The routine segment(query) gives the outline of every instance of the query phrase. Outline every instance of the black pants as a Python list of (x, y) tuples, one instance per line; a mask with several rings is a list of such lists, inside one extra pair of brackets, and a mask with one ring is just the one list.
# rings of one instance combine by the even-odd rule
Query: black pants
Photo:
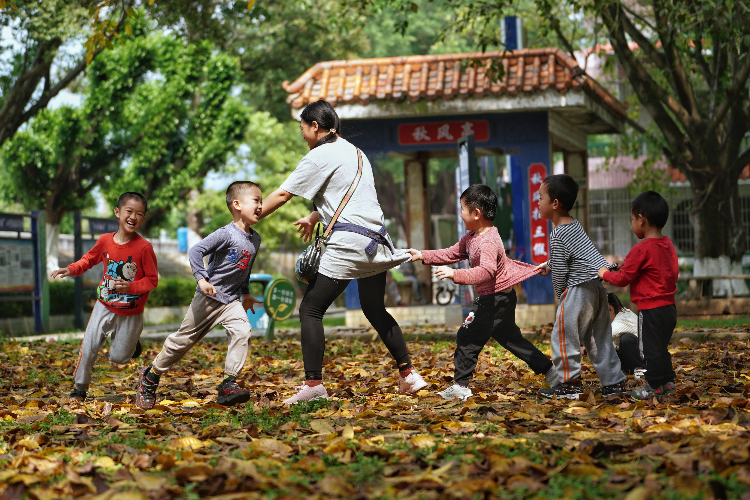
[[(326, 311), (337, 297), (343, 292), (351, 280), (342, 280), (330, 278), (319, 273), (308, 286), (300, 306), (301, 334), (301, 344), (306, 375), (307, 380), (321, 379), (322, 363), (325, 347), (325, 337), (322, 319)], [(396, 362), (403, 369), (410, 366), (409, 355), (402, 332), (397, 322), (385, 309), (384, 300), (386, 281), (386, 272), (374, 276), (358, 279), (359, 296), (363, 313), (375, 329)]]
[(639, 341), (637, 336), (631, 333), (625, 333), (621, 335), (619, 347), (617, 353), (621, 363), (622, 371), (627, 375), (633, 374), (635, 368), (641, 368), (645, 367), (645, 362), (640, 353)]
[(651, 309), (638, 311), (640, 352), (645, 360), (647, 369), (645, 377), (649, 385), (653, 388), (657, 388), (662, 385), (674, 381), (675, 375), (672, 365), (671, 355), (667, 349), (676, 324), (676, 305), (669, 305)]
[(517, 301), (516, 293), (514, 289), (509, 293), (498, 292), (492, 295), (478, 296), (470, 313), (457, 333), (457, 345), (454, 355), (454, 382), (465, 384), (471, 380), (478, 361), (479, 354), (489, 339), (493, 338), (509, 351), (528, 364), (536, 374), (545, 373), (552, 367), (552, 361), (521, 335), (520, 329), (515, 322), (515, 312)]

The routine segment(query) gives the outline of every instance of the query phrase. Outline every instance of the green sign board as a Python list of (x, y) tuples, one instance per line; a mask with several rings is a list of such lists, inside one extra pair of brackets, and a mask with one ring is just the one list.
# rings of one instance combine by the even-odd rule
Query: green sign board
[(282, 278), (275, 280), (268, 284), (264, 293), (264, 308), (269, 317), (269, 322), (266, 334), (266, 339), (271, 340), (274, 336), (274, 322), (287, 320), (293, 314), (296, 302), (296, 293), (294, 288), (290, 281)]

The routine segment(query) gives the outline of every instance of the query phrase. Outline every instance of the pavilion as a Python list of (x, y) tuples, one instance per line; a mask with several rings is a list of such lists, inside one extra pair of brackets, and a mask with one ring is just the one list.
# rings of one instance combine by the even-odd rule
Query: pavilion
[[(292, 83), (284, 82), (293, 117), (298, 120), (300, 112), (308, 103), (321, 99), (329, 101), (342, 119), (344, 132), (369, 156), (394, 155), (404, 159), (406, 200), (407, 238), (409, 245), (418, 248), (430, 248), (428, 161), (431, 157), (457, 154), (456, 140), (473, 132), (477, 155), (510, 155), (513, 202), (513, 227), (517, 246), (525, 248), (523, 261), (543, 262), (547, 259), (549, 224), (535, 213), (537, 191), (542, 178), (549, 174), (553, 153), (563, 153), (565, 171), (579, 182), (581, 189), (574, 215), (588, 228), (587, 175), (587, 136), (593, 134), (622, 133), (627, 111), (615, 97), (582, 71), (573, 57), (556, 47), (499, 52), (470, 53), (330, 61), (316, 64)], [(536, 276), (524, 284), (529, 304), (549, 304), (554, 302), (551, 280)], [(491, 73), (502, 66), (504, 77), (494, 80)]]

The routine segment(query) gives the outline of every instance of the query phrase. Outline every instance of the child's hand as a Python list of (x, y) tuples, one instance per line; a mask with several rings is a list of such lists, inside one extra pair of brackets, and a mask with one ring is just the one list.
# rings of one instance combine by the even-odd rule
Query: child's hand
[(112, 288), (113, 288), (120, 294), (127, 294), (129, 290), (129, 283), (130, 282), (118, 279), (112, 281)]
[(598, 273), (597, 273), (599, 278), (602, 279), (604, 278), (604, 273), (610, 270), (605, 266), (602, 266), (602, 267), (598, 269)]
[(254, 307), (255, 304), (263, 304), (263, 301), (255, 299), (252, 295), (242, 295), (242, 305), (245, 311), (250, 310), (255, 314)]
[(212, 285), (203, 277), (197, 284), (201, 291), (204, 295), (209, 296), (216, 297), (216, 291), (213, 285)]
[(408, 249), (404, 251), (412, 255), (410, 262), (413, 262), (423, 260), (423, 257), (421, 252), (415, 249)]
[(446, 266), (441, 266), (436, 268), (435, 275), (440, 279), (449, 279), (453, 280), (454, 276), (454, 269)]
[(541, 264), (536, 267), (537, 270), (540, 270), (540, 275), (543, 276), (547, 276), (551, 271), (551, 269), (549, 268), (547, 263), (546, 262), (542, 264)]
[(71, 276), (71, 271), (67, 268), (61, 268), (56, 270), (51, 273), (51, 278), (54, 279), (58, 277), (64, 278), (67, 277)]

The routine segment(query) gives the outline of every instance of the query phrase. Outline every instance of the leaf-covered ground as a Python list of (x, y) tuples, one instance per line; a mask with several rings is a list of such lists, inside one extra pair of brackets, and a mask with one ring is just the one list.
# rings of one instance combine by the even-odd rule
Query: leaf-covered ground
[[(0, 498), (50, 499), (71, 497), (107, 499), (168, 498), (456, 498), (737, 498), (750, 499), (750, 357), (746, 340), (697, 343), (685, 338), (672, 346), (679, 392), (660, 401), (638, 402), (618, 396), (606, 401), (592, 395), (599, 383), (589, 364), (584, 366), (584, 382), (589, 390), (582, 401), (542, 400), (535, 394), (543, 381), (494, 342), (483, 351), (473, 388), (476, 395), (465, 403), (445, 402), (434, 394), (451, 380), (453, 343), (444, 341), (413, 341), (409, 344), (417, 369), (432, 385), (415, 397), (397, 395), (394, 365), (381, 342), (329, 341), (324, 376), (333, 399), (289, 408), (279, 404), (301, 381), (302, 365), (299, 341), (281, 339), (269, 345), (254, 341), (241, 382), (253, 395), (248, 405), (227, 409), (214, 403), (227, 345), (221, 342), (201, 344), (161, 381), (159, 406), (146, 412), (133, 405), (135, 376), (144, 359), (123, 367), (109, 364), (105, 349), (95, 369), (89, 400), (81, 403), (67, 401), (79, 343), (0, 343)], [(153, 359), (161, 344), (145, 344), (144, 360)], [(629, 388), (643, 382), (629, 379)]]

